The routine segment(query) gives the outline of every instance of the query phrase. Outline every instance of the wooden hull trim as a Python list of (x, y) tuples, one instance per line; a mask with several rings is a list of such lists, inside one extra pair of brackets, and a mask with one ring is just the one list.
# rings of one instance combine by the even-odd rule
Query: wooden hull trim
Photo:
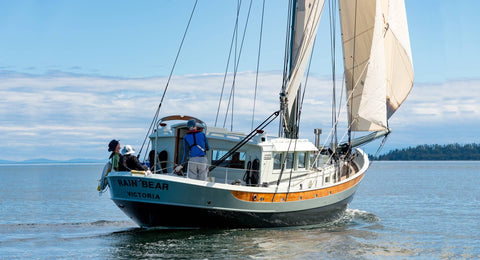
[(232, 190), (231, 192), (234, 197), (238, 199), (243, 201), (256, 202), (278, 202), (293, 201), (313, 199), (317, 198), (324, 197), (344, 191), (350, 188), (360, 182), (364, 175), (364, 172), (362, 174), (351, 180), (347, 182), (343, 183), (330, 187), (322, 188), (314, 190), (300, 192), (280, 193), (275, 194), (273, 193), (264, 193), (250, 192), (238, 191)]

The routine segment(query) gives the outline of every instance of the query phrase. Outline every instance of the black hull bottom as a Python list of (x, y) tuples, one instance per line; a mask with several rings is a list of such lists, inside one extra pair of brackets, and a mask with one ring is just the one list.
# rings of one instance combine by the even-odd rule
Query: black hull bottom
[(265, 228), (309, 225), (325, 223), (337, 219), (344, 212), (348, 204), (353, 199), (353, 195), (332, 205), (300, 211), (277, 213), (261, 213), (230, 211), (207, 208), (198, 208), (157, 204), (119, 200), (114, 200), (117, 206), (129, 217), (142, 227), (166, 227), (189, 228)]

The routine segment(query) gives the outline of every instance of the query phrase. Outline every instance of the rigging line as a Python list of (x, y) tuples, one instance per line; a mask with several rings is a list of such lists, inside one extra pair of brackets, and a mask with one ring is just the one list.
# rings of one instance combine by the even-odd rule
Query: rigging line
[(230, 93), (228, 101), (227, 106), (225, 113), (224, 121), (222, 127), (225, 128), (227, 117), (228, 119), (228, 113), (230, 109), (230, 104), (232, 97), (232, 93), (234, 85), (235, 78), (234, 80), (233, 78), (232, 86), (230, 90)]
[[(353, 50), (353, 54), (352, 59), (353, 57), (352, 64), (352, 85), (355, 81), (355, 58), (356, 46), (356, 42), (357, 34), (356, 36), (357, 22), (357, 8), (358, 0), (356, 0), (355, 3), (354, 25), (354, 29)], [(349, 126), (348, 133), (348, 141), (350, 144), (351, 140), (351, 126)], [(350, 116), (352, 115), (353, 111), (353, 106), (354, 105), (350, 106)], [(352, 120), (351, 120), (352, 122), (354, 121)]]
[[(310, 12), (306, 20), (309, 27), (308, 34), (303, 33), (301, 41), (303, 47), (308, 46), (315, 38), (316, 33), (320, 16), (319, 13), (323, 8), (323, 4), (321, 9), (318, 8), (318, 3), (317, 1), (317, 6), (312, 8), (314, 8), (314, 12)], [(309, 57), (307, 52), (307, 48), (300, 48), (295, 55), (295, 56), (291, 61), (295, 60), (297, 64), (303, 63), (304, 59)], [(294, 127), (292, 122), (288, 120), (284, 120), (285, 128), (284, 126), (286, 132), (290, 132), (291, 127)], [(295, 74), (298, 78), (297, 74), (300, 68), (299, 66), (294, 66), (292, 72), (292, 67), (289, 75), (291, 81), (291, 76)], [(290, 115), (283, 115), (283, 118), (289, 119), (286, 117)], [(286, 109), (284, 106), (284, 110), (288, 110), (288, 105)], [(290, 123), (292, 123), (292, 126), (287, 125)], [(287, 112), (291, 114), (293, 112), (287, 111)], [(287, 94), (289, 93), (284, 93)], [(299, 119), (294, 119), (297, 120)]]
[[(300, 124), (301, 113), (303, 106), (304, 99), (308, 83), (310, 69), (313, 58), (314, 51), (316, 39), (316, 37), (315, 37), (310, 56), (309, 65), (308, 64), (307, 74), (305, 77), (305, 82), (301, 99), (298, 99), (299, 103), (299, 107), (298, 112), (296, 126), (294, 136), (296, 137), (293, 151), (296, 151), (297, 142), (298, 140), (298, 136)], [(290, 172), (289, 181), (286, 196), (286, 201), (288, 200), (288, 196), (290, 191), (292, 177), (293, 169), (293, 167)], [(292, 159), (295, 161), (295, 158)]]
[(209, 167), (209, 171), (212, 171), (216, 167), (226, 160), (229, 157), (234, 154), (237, 150), (250, 141), (253, 137), (259, 133), (259, 130), (262, 130), (278, 117), (278, 116), (280, 112), (276, 111), (273, 113), (252, 131), (247, 135), (239, 142), (225, 154), (211, 166)]
[[(386, 142), (387, 138), (389, 135), (388, 133), (383, 139), (376, 152), (374, 156), (374, 158), (377, 158), (378, 155), (383, 148)], [(369, 167), (372, 165), (373, 161), (373, 160), (374, 159), (370, 160)]]
[[(289, 179), (286, 195), (285, 200), (286, 201), (288, 200), (288, 196), (290, 191), (292, 177), (294, 165), (293, 166), (295, 159), (295, 153), (298, 140), (298, 139), (299, 138), (295, 138), (293, 150), (292, 167), (290, 170)], [(293, 136), (297, 137), (298, 135), (299, 122), (299, 118), (298, 117), (296, 128), (297, 129), (293, 130), (297, 132), (293, 134), (295, 135)], [(290, 148), (290, 144), (287, 150), (287, 155)], [(304, 87), (304, 90), (303, 95), (304, 95), (306, 87)], [(290, 139), (290, 143), (292, 142), (292, 139)], [(302, 98), (302, 102), (303, 104), (303, 96)], [(301, 106), (302, 104), (299, 104), (301, 108)], [(300, 111), (300, 109), (298, 110)], [(299, 113), (300, 116), (300, 112)]]
[[(278, 178), (276, 188), (272, 198), (272, 201), (273, 203), (278, 192), (279, 187), (285, 168), (286, 161), (287, 159), (288, 153), (290, 150), (290, 149), (293, 139), (290, 138), (288, 148), (287, 146), (287, 151), (283, 157), (282, 160), (280, 173)], [(293, 169), (291, 167), (290, 171), (289, 184), (287, 191), (286, 198), (287, 201), (288, 197), (288, 193), (290, 186), (291, 176)], [(292, 151), (296, 151), (295, 150), (297, 142), (298, 139), (295, 139), (294, 150)], [(293, 165), (293, 160), (292, 163)]]
[[(307, 72), (307, 74), (305, 78), (305, 85), (301, 100), (299, 112), (298, 116), (297, 131), (297, 135), (298, 133), (300, 124), (299, 123), (303, 106), (304, 98), (305, 95), (308, 82), (311, 65), (313, 59), (314, 47), (315, 49), (316, 36), (313, 44), (308, 67)], [(307, 175), (308, 177), (308, 174)], [(289, 184), (290, 186), (290, 183)], [(288, 197), (288, 194), (287, 195)]]
[(332, 137), (332, 143), (337, 143), (337, 126), (335, 118), (336, 116), (336, 77), (336, 70), (335, 72), (336, 66), (336, 62), (335, 58), (336, 52), (336, 19), (335, 21), (336, 0), (330, 0), (329, 10), (330, 20), (331, 55), (332, 69), (332, 123), (332, 127), (334, 127), (334, 133)]
[[(238, 44), (238, 23), (235, 28), (236, 33), (235, 34), (235, 38), (234, 45), (235, 43), (234, 52), (234, 61), (233, 59), (234, 72), (231, 89), (230, 88), (230, 93), (228, 102), (227, 107), (225, 112), (225, 116), (224, 120), (223, 127), (225, 127), (227, 118), (228, 118), (228, 114), (230, 107), (231, 101), (232, 103), (232, 121), (233, 119), (233, 106), (234, 106), (232, 98), (234, 94), (235, 79), (236, 73), (235, 75), (236, 70), (235, 65), (237, 62), (237, 58)], [(237, 3), (238, 8), (240, 11), (240, 0), (238, 0)], [(231, 131), (233, 130), (231, 126)]]
[(290, 0), (289, 2), (288, 15), (285, 42), (284, 61), (283, 78), (282, 87), (282, 91), (286, 91), (286, 84), (288, 80), (287, 78), (288, 66), (290, 59), (289, 51), (292, 39), (289, 37), (292, 33), (293, 29), (294, 30), (292, 22), (293, 18), (293, 0)]
[[(145, 162), (148, 154), (146, 153), (145, 153), (143, 158), (143, 162)], [(148, 151), (150, 146), (150, 142), (148, 142), (146, 148), (147, 152)], [(140, 152), (138, 156), (137, 154), (137, 159), (139, 159), (140, 154)]]
[[(235, 82), (236, 70), (235, 65), (234, 67), (234, 76), (231, 89), (230, 97), (232, 105), (231, 116), (231, 124), (230, 131), (233, 131), (233, 119), (234, 113), (233, 115), (234, 110), (234, 106), (235, 88)], [(237, 59), (239, 60), (240, 58), (237, 53), (238, 47), (238, 26), (237, 24), (236, 30), (237, 32), (235, 36), (235, 46), (234, 65), (237, 63)], [(228, 110), (229, 106), (227, 106), (227, 110), (226, 113), (228, 113)], [(238, 7), (240, 3), (240, 0), (238, 0)], [(225, 117), (225, 121), (227, 118), (227, 114)]]
[[(308, 38), (307, 46), (313, 38), (314, 42), (315, 37), (311, 37), (316, 34), (316, 30), (314, 30), (314, 28), (318, 28), (318, 20), (312, 22), (312, 27), (310, 31), (309, 29), (309, 34), (303, 34), (301, 42), (303, 42)], [(311, 56), (307, 56), (306, 48), (302, 48), (301, 51), (296, 54), (295, 60), (297, 61), (296, 64)], [(312, 17), (317, 17), (318, 8), (317, 7), (316, 12), (311, 12), (307, 20), (307, 23), (314, 19)], [(299, 67), (295, 68), (295, 71), (298, 71)]]
[[(347, 97), (345, 106), (347, 106), (349, 101), (353, 99), (353, 95), (358, 86), (361, 81), (362, 76), (363, 77), (367, 70), (370, 64), (370, 58), (372, 57), (368, 57), (368, 59), (361, 64), (364, 64), (362, 71), (361, 71), (357, 81), (356, 82), (352, 80), (353, 87), (350, 94)], [(342, 82), (342, 90), (341, 92), (343, 97), (343, 89), (348, 87), (345, 84), (346, 73), (344, 71)], [(378, 45), (379, 45), (378, 42), (382, 40), (381, 38), (377, 40), (377, 44), (373, 44), (371, 45), (376, 47), (370, 51), (370, 53), (374, 53), (375, 52)], [(340, 117), (344, 110), (342, 109), (341, 109), (338, 114), (336, 121), (338, 125), (338, 121)], [(353, 66), (352, 64), (352, 74), (354, 69), (355, 68), (359, 66)], [(354, 126), (351, 123), (349, 127)], [(351, 105), (350, 109), (354, 109), (352, 107)], [(344, 91), (347, 93), (348, 95), (348, 91)], [(388, 126), (388, 120), (387, 122), (387, 128)], [(341, 107), (345, 107), (343, 106), (338, 106)]]
[(233, 127), (234, 111), (234, 106), (235, 102), (234, 104), (235, 98), (235, 84), (233, 84), (232, 87), (232, 103), (231, 118), (231, 122), (230, 131), (233, 131)]
[[(331, 56), (332, 60), (332, 70), (333, 92), (333, 99), (332, 120), (336, 117), (336, 83), (335, 76), (336, 78), (335, 72), (336, 62), (335, 58), (336, 50), (336, 41), (335, 43), (336, 37), (336, 21), (335, 19), (336, 1), (332, 1), (331, 16), (331, 44), (332, 52)], [(337, 148), (338, 142), (338, 120), (335, 119), (334, 128), (334, 132), (332, 138), (332, 142), (335, 145), (334, 150), (338, 149)], [(334, 156), (334, 173), (336, 177), (337, 175), (335, 171), (337, 171), (339, 176), (338, 176), (337, 180), (340, 180), (340, 170), (337, 165), (338, 161), (337, 160), (337, 156)], [(331, 156), (332, 157), (335, 155), (335, 151)]]
[[(301, 99), (298, 100), (299, 106), (298, 115), (297, 117), (298, 119), (296, 123), (296, 127), (295, 131), (294, 136), (298, 136), (300, 118), (303, 105), (304, 98), (307, 86), (311, 64), (313, 59), (312, 58), (314, 52), (315, 42), (312, 48), (309, 63), (308, 69), (307, 70), (307, 74), (305, 78), (305, 84)], [(277, 182), (277, 186), (272, 200), (273, 201), (275, 197), (278, 190), (278, 186), (279, 186), (284, 169), (284, 165), (286, 160), (286, 155), (283, 162), (282, 161), (282, 166), (279, 178)], [(293, 171), (293, 166), (290, 171), (289, 181), (285, 200), (286, 202), (288, 199), (289, 191), (290, 191), (292, 175)], [(293, 151), (295, 151), (298, 140), (298, 138), (295, 138)], [(291, 143), (294, 139), (290, 139), (289, 145), (287, 149), (287, 156), (290, 149)], [(292, 165), (294, 161), (294, 157), (292, 163)]]
[[(348, 95), (345, 105), (341, 106), (337, 117), (335, 123), (337, 125), (341, 116), (345, 111), (347, 107), (348, 101), (353, 98), (353, 94), (355, 90), (358, 86), (359, 81), (357, 81), (354, 85), (354, 86), (350, 94), (351, 95)], [(335, 129), (332, 128), (326, 138), (322, 146), (322, 151), (325, 147), (327, 142), (333, 133), (333, 130)], [(360, 77), (363, 76), (363, 75), (366, 71), (367, 66), (365, 66), (362, 71), (360, 75)], [(320, 155), (320, 152), (316, 157), (314, 161), (315, 162), (316, 162)], [(350, 123), (348, 126), (350, 129), (354, 122), (350, 122)], [(344, 135), (341, 139), (342, 142), (344, 137), (345, 137), (345, 133)], [(367, 61), (367, 64), (368, 65), (368, 63), (371, 61)], [(331, 158), (330, 156), (329, 160)]]
[(290, 139), (289, 144), (287, 148), (287, 153), (286, 151), (285, 156), (281, 156), (283, 157), (282, 160), (281, 169), (277, 182), (276, 188), (274, 193), (272, 197), (272, 202), (274, 202), (274, 200), (278, 191), (279, 186), (282, 178), (283, 173), (285, 169), (285, 165), (287, 156), (288, 155), (288, 151), (290, 151), (290, 147), (293, 139)]
[(175, 67), (185, 39), (187, 33), (192, 19), (198, 2), (198, 0), (195, 1), (195, 2), (183, 36), (173, 64), (170, 74), (163, 92), (162, 97), (157, 109), (154, 117), (151, 123), (141, 147), (141, 148), (137, 156), (137, 159), (141, 153), (149, 134), (153, 129), (152, 128), (158, 118), (159, 113), (165, 96)]
[[(318, 28), (318, 22), (320, 18), (320, 15), (316, 15), (323, 10), (323, 5), (322, 7), (319, 11), (319, 7), (315, 8), (315, 12), (310, 12), (308, 18), (306, 19), (307, 23), (311, 25), (308, 35), (304, 33), (301, 40), (302, 44), (307, 38), (307, 44), (303, 45), (304, 46), (308, 45), (315, 37), (312, 36), (316, 35), (316, 28)], [(297, 52), (295, 57), (291, 57), (291, 62), (296, 61), (296, 64), (302, 63), (302, 62), (306, 57), (310, 57), (311, 56), (307, 56), (307, 49), (305, 48), (300, 48), (300, 51)], [(296, 66), (295, 66), (289, 75), (290, 77), (295, 73), (296, 75), (300, 67)], [(286, 124), (290, 123), (286, 120), (287, 116), (288, 115), (283, 115), (284, 120), (284, 124), (288, 126), (284, 128), (288, 130), (290, 127)], [(315, 18), (316, 17), (319, 19), (315, 20)], [(291, 67), (290, 70), (292, 69)], [(289, 112), (291, 111), (286, 111)]]
[[(314, 30), (314, 28), (318, 28), (318, 22), (320, 18), (321, 17), (316, 15), (319, 11), (318, 7), (317, 9), (316, 7), (315, 12), (310, 12), (308, 17), (306, 20), (308, 25), (311, 22), (312, 27), (310, 28), (309, 33), (310, 34), (303, 34), (302, 37), (301, 42), (304, 42), (307, 38), (308, 36), (308, 43), (313, 40), (311, 36), (316, 35), (316, 30)], [(296, 65), (306, 57), (308, 57), (305, 48), (302, 48), (301, 51), (296, 53), (296, 56), (294, 60), (293, 57), (291, 61), (296, 60)], [(315, 21), (314, 17), (318, 17), (317, 21)], [(323, 5), (320, 11), (323, 10)], [(296, 71), (298, 71), (298, 68), (296, 68)]]
[[(318, 153), (314, 160), (313, 165), (315, 165), (320, 155), (320, 153)], [(335, 154), (335, 150), (331, 155), (330, 153), (329, 159), (328, 157), (327, 162), (331, 160), (332, 159), (334, 154)], [(349, 131), (345, 131), (345, 132), (340, 141), (340, 143), (344, 139), (348, 132)], [(326, 144), (325, 142), (320, 150), (323, 150)], [(331, 131), (329, 135), (333, 132)], [(350, 123), (353, 124), (353, 123), (354, 122)], [(309, 175), (308, 173), (307, 175)]]
[(237, 14), (231, 41), (229, 53), (227, 60), (227, 63), (225, 72), (223, 80), (221, 93), (217, 110), (217, 112), (214, 126), (216, 127), (217, 125), (218, 118), (222, 101), (223, 97), (224, 89), (228, 72), (233, 46), (236, 34), (237, 34), (238, 21), (239, 17), (239, 13), (241, 6), (241, 0), (237, 5)]
[(255, 84), (254, 98), (253, 107), (252, 118), (251, 129), (253, 129), (255, 116), (256, 100), (258, 83), (259, 67), (260, 61), (260, 57), (262, 41), (263, 30), (264, 16), (265, 4), (265, 0), (263, 0), (262, 13), (261, 19), (260, 36), (258, 49), (257, 66)]
[[(338, 104), (339, 110), (339, 114), (341, 110), (339, 109), (343, 106), (342, 103), (344, 90), (346, 94), (346, 90), (345, 79), (346, 75), (344, 71), (342, 78), (342, 82), (341, 80), (342, 83), (340, 93), (339, 106)], [(337, 124), (338, 126), (338, 122), (334, 122)], [(338, 115), (338, 119), (340, 116), (341, 115)]]
[[(236, 77), (240, 60), (241, 54), (243, 49), (246, 32), (248, 25), (250, 15), (251, 11), (251, 8), (253, 0), (251, 0), (250, 3), (248, 11), (244, 29), (239, 51), (238, 55), (238, 59), (234, 67), (234, 71), (233, 80), (230, 97), (228, 103), (223, 127), (225, 127), (227, 117), (230, 106), (230, 104), (232, 97), (232, 92), (234, 92), (235, 83), (236, 81)], [(232, 114), (234, 109), (232, 103)], [(232, 123), (233, 121), (233, 114), (232, 116)], [(232, 127), (233, 129), (233, 124)]]

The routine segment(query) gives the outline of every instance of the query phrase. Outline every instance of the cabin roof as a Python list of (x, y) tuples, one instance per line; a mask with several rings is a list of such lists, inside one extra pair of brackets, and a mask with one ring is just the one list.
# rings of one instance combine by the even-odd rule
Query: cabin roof
[(305, 151), (318, 151), (318, 149), (307, 139), (296, 139), (278, 138), (274, 138), (260, 144), (263, 148), (264, 151), (282, 152)]

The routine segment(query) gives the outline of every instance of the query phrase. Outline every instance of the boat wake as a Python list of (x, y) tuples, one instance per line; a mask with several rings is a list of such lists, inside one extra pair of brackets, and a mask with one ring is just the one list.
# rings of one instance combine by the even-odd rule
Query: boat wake
[(380, 217), (379, 219), (375, 214), (367, 212), (362, 210), (356, 209), (347, 209), (339, 221), (348, 222), (370, 223), (375, 223), (380, 221)]
[(72, 227), (70, 228), (80, 227), (78, 228), (85, 227), (96, 227), (115, 226), (119, 227), (126, 226), (132, 226), (132, 221), (117, 221), (97, 220), (99, 221), (88, 222), (54, 223), (28, 223), (6, 224), (1, 224), (0, 227), (1, 230), (12, 229), (16, 229), (20, 228), (21, 229), (54, 228), (65, 228)]
[(365, 227), (375, 225), (381, 220), (375, 214), (361, 210), (357, 209), (346, 209), (345, 212), (340, 215), (336, 220), (326, 223), (317, 225), (305, 226), (302, 228), (313, 229), (320, 229), (324, 230), (328, 232), (336, 232), (341, 231), (347, 229), (355, 229), (361, 227)]
[(31, 223), (1, 224), (0, 227), (0, 233), (6, 234), (0, 238), (0, 244), (5, 245), (15, 243), (24, 242), (64, 240), (81, 239), (108, 236), (114, 232), (120, 230), (126, 230), (136, 228), (135, 224), (130, 221), (115, 221), (97, 220), (99, 221), (87, 222), (57, 223)]

